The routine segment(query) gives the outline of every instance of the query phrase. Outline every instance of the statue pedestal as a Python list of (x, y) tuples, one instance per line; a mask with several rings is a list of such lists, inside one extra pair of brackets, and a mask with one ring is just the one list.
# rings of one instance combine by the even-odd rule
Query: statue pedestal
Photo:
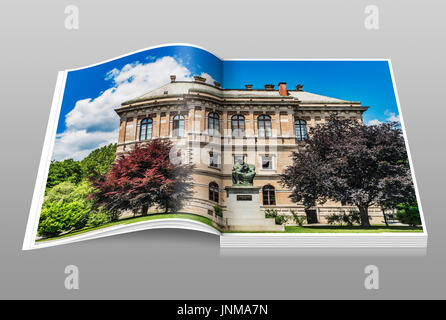
[(260, 198), (259, 193), (260, 187), (246, 186), (232, 186), (224, 188), (227, 192), (226, 205), (226, 210), (224, 213), (224, 217), (227, 223), (228, 230), (243, 231), (284, 231), (284, 227), (281, 225), (276, 225), (274, 218), (265, 218), (264, 212), (260, 211)]

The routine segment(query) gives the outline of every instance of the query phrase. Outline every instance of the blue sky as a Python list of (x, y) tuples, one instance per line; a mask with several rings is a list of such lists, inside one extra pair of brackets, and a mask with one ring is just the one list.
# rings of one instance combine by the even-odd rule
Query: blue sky
[(372, 120), (385, 121), (393, 114), (398, 116), (398, 110), (389, 67), (387, 61), (224, 61), (224, 78), (223, 82), (226, 88), (244, 88), (244, 84), (253, 84), (253, 88), (264, 88), (264, 84), (275, 84), (277, 89), (278, 82), (287, 82), (288, 89), (295, 89), (297, 84), (304, 84), (303, 90), (340, 99), (354, 101), (361, 101), (362, 105), (371, 107), (364, 114), (364, 119), (366, 123)]
[(123, 101), (134, 98), (169, 82), (169, 74), (177, 74), (177, 80), (192, 80), (194, 75), (200, 75), (206, 78), (208, 82), (219, 81), (224, 88), (244, 88), (244, 84), (253, 84), (254, 88), (264, 88), (264, 84), (276, 84), (286, 81), (289, 89), (294, 88), (298, 84), (304, 84), (304, 90), (341, 99), (359, 101), (370, 108), (364, 115), (365, 123), (374, 123), (395, 119), (398, 114), (396, 101), (393, 90), (389, 67), (386, 61), (222, 61), (209, 52), (198, 48), (186, 46), (171, 46), (147, 50), (89, 68), (68, 73), (59, 121), (53, 159), (60, 160), (68, 158), (81, 159), (96, 148), (109, 143), (116, 142), (119, 123), (119, 119), (114, 110)]
[[(66, 114), (72, 110), (78, 100), (97, 97), (102, 92), (109, 88), (112, 84), (110, 80), (106, 80), (106, 74), (113, 69), (122, 69), (126, 64), (141, 63), (150, 63), (161, 57), (168, 56), (172, 57), (189, 70), (194, 75), (205, 72), (211, 75), (217, 82), (222, 82), (221, 61), (213, 55), (203, 50), (191, 47), (183, 46), (172, 46), (170, 47), (164, 47), (148, 50), (134, 54), (86, 69), (69, 72), (67, 79), (58, 126), (57, 133), (61, 133), (66, 129), (65, 120)], [(166, 77), (166, 83), (170, 79)]]

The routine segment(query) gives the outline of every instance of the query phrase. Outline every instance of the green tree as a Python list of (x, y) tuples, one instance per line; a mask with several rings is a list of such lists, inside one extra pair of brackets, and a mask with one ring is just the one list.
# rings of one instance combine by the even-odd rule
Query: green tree
[(99, 175), (105, 175), (108, 171), (111, 165), (115, 159), (116, 148), (117, 144), (110, 144), (94, 150), (86, 157), (80, 163), (84, 177), (88, 178)]
[(84, 180), (76, 185), (70, 182), (62, 182), (50, 189), (45, 196), (38, 229), (39, 235), (46, 237), (50, 237), (58, 235), (63, 232), (67, 232), (77, 230), (86, 227), (95, 227), (108, 222), (108, 218), (107, 213), (101, 208), (93, 209), (93, 201), (89, 196), (96, 191), (89, 181)]
[(44, 199), (43, 205), (45, 205), (51, 203), (62, 202), (60, 203), (67, 202), (76, 185), (70, 182), (62, 182), (49, 189), (46, 193)]
[(108, 214), (106, 211), (102, 210), (102, 208), (98, 208), (100, 209), (91, 212), (88, 218), (87, 227), (96, 227), (100, 225), (104, 224), (110, 221)]
[(69, 203), (77, 201), (83, 202), (87, 205), (91, 205), (93, 200), (90, 200), (90, 194), (95, 191), (92, 187), (90, 182), (84, 180), (76, 185), (70, 182), (63, 182), (55, 186), (47, 192), (44, 198), (44, 205), (52, 203)]
[(82, 180), (83, 176), (81, 167), (79, 162), (72, 159), (67, 159), (63, 161), (52, 161), (50, 165), (49, 170), (46, 187), (46, 191), (57, 185), (62, 182), (70, 182), (76, 184)]
[(76, 161), (72, 159), (51, 162), (49, 170), (44, 201), (42, 208), (38, 231), (41, 236), (54, 236), (63, 232), (67, 232), (90, 226), (96, 226), (108, 222), (107, 213), (99, 206), (93, 207), (94, 202), (91, 197), (95, 190), (86, 178), (91, 178), (95, 176), (104, 175), (108, 172), (110, 166), (114, 161), (116, 149), (116, 144), (112, 144), (93, 150), (86, 158), (81, 161)]
[(38, 234), (41, 236), (48, 237), (57, 236), (63, 232), (67, 232), (84, 228), (87, 225), (89, 214), (91, 207), (84, 202), (78, 201), (69, 203), (59, 202), (50, 203), (44, 206), (41, 213), (38, 229)]
[(405, 224), (407, 224), (411, 226), (418, 226), (422, 224), (421, 218), (419, 213), (419, 209), (416, 202), (413, 202), (409, 203), (403, 203), (399, 204), (396, 206), (397, 210), (396, 216), (399, 221)]

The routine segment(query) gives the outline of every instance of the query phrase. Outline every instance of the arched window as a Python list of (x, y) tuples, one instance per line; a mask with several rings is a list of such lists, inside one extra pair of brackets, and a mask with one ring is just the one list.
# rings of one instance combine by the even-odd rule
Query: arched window
[(237, 137), (243, 137), (245, 134), (245, 119), (243, 115), (235, 115), (233, 116), (232, 116), (231, 120), (232, 136)]
[(208, 129), (210, 134), (216, 133), (219, 132), (219, 115), (216, 113), (211, 112), (211, 113), (208, 114)]
[(275, 197), (275, 188), (271, 185), (265, 185), (262, 190), (263, 196), (263, 205), (274, 205), (276, 204)]
[(215, 182), (211, 182), (209, 185), (209, 200), (217, 202), (219, 201), (219, 187), (217, 183)]
[(296, 136), (298, 141), (302, 141), (306, 139), (307, 137), (306, 121), (302, 120), (299, 119), (295, 121), (295, 128)]
[(146, 118), (142, 120), (140, 126), (140, 140), (148, 140), (152, 138), (152, 126), (153, 122), (151, 118)]
[(182, 115), (176, 115), (173, 119), (173, 132), (174, 136), (184, 137), (184, 116)]
[(271, 117), (267, 115), (260, 115), (258, 118), (258, 131), (259, 137), (271, 137)]

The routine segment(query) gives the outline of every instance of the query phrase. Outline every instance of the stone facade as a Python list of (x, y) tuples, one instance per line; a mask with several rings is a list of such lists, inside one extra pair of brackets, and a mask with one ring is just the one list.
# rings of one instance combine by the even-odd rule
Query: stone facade
[[(307, 92), (299, 84), (294, 90), (289, 90), (285, 83), (279, 83), (277, 91), (274, 85), (265, 85), (265, 89), (254, 89), (248, 84), (245, 89), (222, 89), (217, 82), (213, 85), (205, 83), (205, 79), (196, 76), (193, 82), (177, 81), (172, 75), (171, 82), (140, 97), (123, 103), (116, 111), (121, 118), (118, 142), (117, 153), (121, 154), (130, 151), (136, 144), (146, 142), (152, 139), (171, 139), (177, 147), (182, 161), (191, 161), (196, 165), (193, 176), (194, 188), (194, 196), (186, 204), (182, 211), (201, 215), (211, 218), (219, 225), (225, 226), (230, 214), (227, 210), (227, 197), (225, 188), (232, 186), (232, 167), (235, 161), (245, 161), (256, 166), (256, 176), (254, 180), (254, 187), (259, 187), (259, 194), (261, 209), (275, 208), (280, 214), (291, 215), (290, 210), (295, 210), (317, 223), (325, 223), (325, 217), (330, 213), (355, 210), (355, 207), (343, 206), (339, 203), (325, 203), (306, 213), (302, 205), (293, 203), (289, 198), (290, 192), (279, 183), (279, 176), (287, 165), (291, 165), (291, 151), (298, 151), (304, 144), (305, 133), (312, 127), (323, 122), (335, 113), (341, 118), (352, 118), (362, 121), (362, 113), (368, 109), (359, 102), (341, 100)], [(383, 222), (380, 208), (370, 208), (371, 223)], [(223, 208), (223, 217), (216, 216), (213, 208), (217, 204)]]

